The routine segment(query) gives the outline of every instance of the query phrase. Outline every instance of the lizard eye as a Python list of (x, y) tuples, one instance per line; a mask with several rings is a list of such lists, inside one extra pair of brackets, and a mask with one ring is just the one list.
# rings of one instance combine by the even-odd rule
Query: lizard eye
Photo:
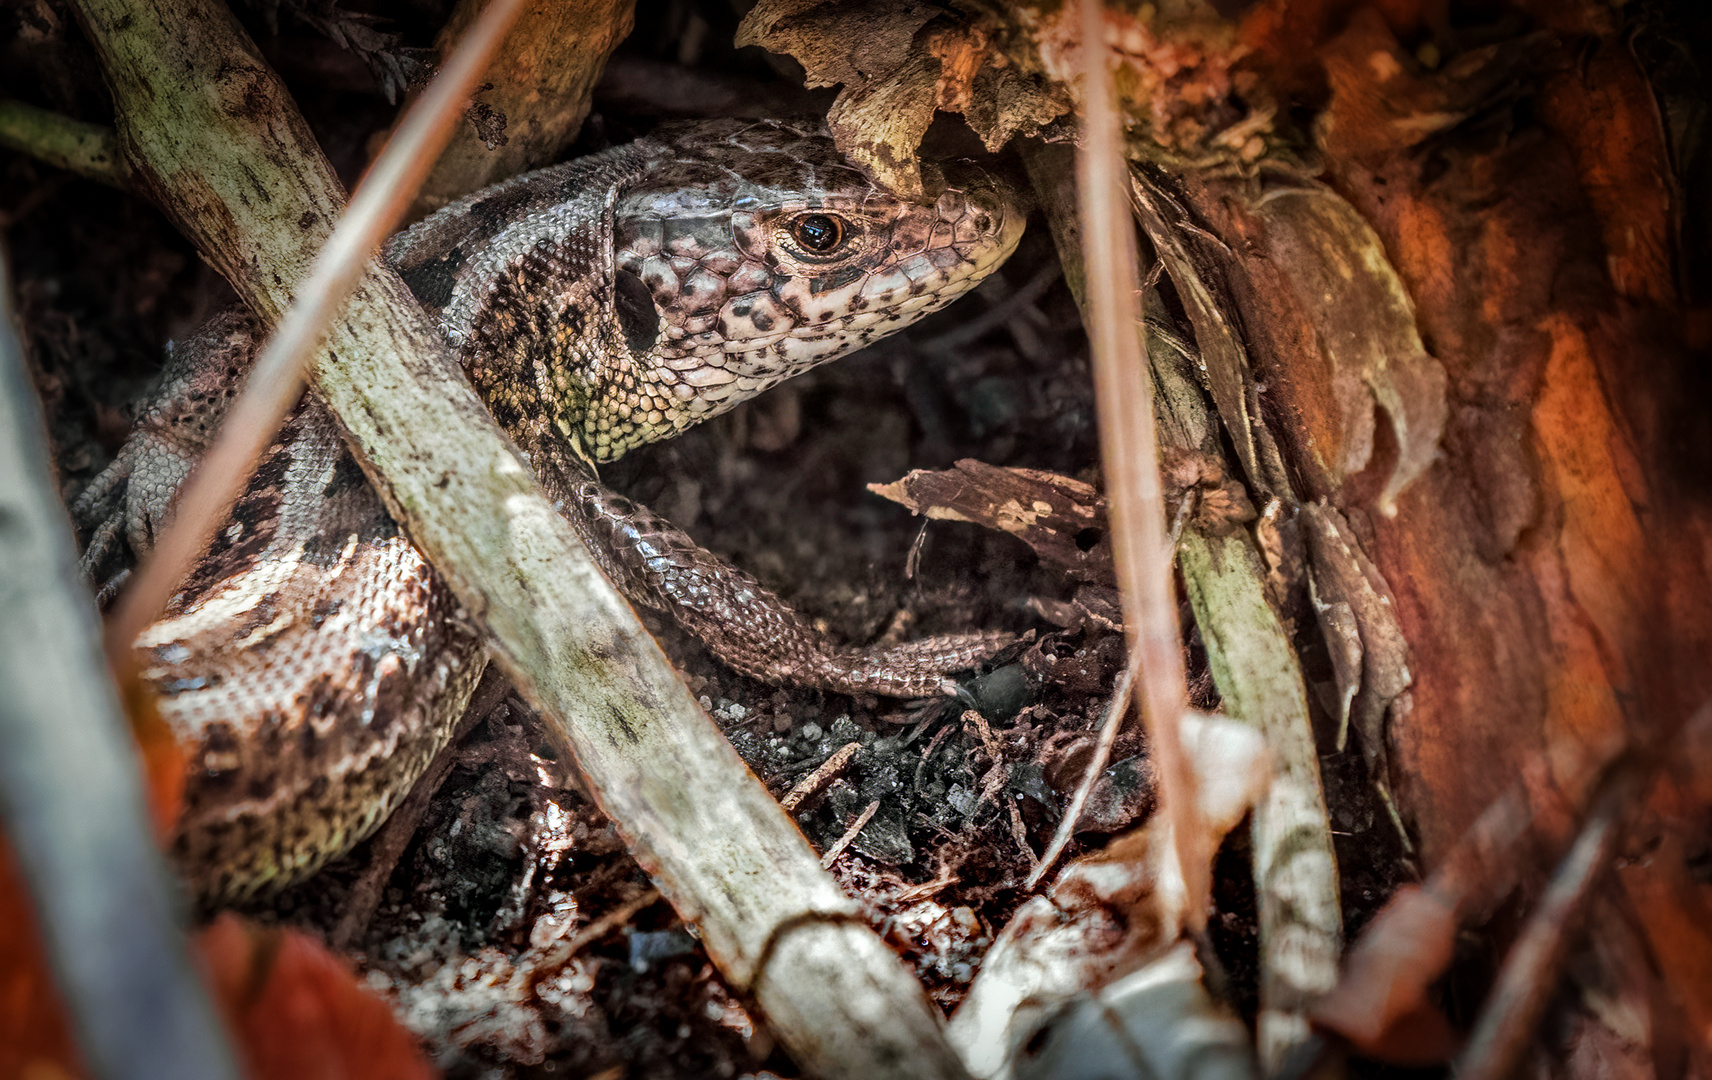
[(791, 226), (792, 235), (805, 249), (816, 254), (825, 255), (837, 248), (845, 240), (846, 228), (842, 220), (834, 216), (817, 213), (798, 218)]

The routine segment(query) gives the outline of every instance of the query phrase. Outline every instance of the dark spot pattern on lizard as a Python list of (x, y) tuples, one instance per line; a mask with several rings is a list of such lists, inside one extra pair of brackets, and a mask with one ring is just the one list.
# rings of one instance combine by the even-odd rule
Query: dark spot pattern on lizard
[(466, 257), (462, 248), (454, 248), (444, 254), (401, 272), (407, 285), (422, 304), (435, 309), (443, 308), (450, 299), (456, 284), (458, 270), (463, 266)]

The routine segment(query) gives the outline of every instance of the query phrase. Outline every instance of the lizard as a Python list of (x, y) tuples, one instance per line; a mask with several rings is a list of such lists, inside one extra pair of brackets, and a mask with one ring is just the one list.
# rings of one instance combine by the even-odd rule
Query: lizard
[[(635, 604), (668, 612), (718, 658), (743, 673), (777, 683), (905, 697), (956, 693), (950, 673), (971, 669), (1010, 638), (997, 632), (952, 635), (868, 649), (835, 645), (751, 576), (705, 551), (674, 525), (600, 484), (598, 467), (643, 444), (671, 437), (809, 368), (848, 353), (945, 305), (992, 273), (1017, 247), (1025, 210), (1012, 186), (967, 162), (925, 168), (927, 198), (910, 202), (877, 188), (845, 161), (820, 126), (778, 121), (707, 121), (665, 127), (640, 141), (514, 178), (451, 204), (390, 240), (382, 254), (433, 316), (476, 388), (610, 579)], [(204, 907), (241, 900), (300, 881), (374, 832), (447, 742), (487, 660), (480, 631), (390, 517), (344, 446), (327, 410), (308, 394), (290, 415), (212, 543), (159, 619), (135, 640), (138, 668), (190, 760), (183, 809), (168, 846), (183, 879)], [(140, 411), (131, 439), (77, 500), (73, 512), (90, 536), (84, 568), (98, 581), (126, 554), (144, 555), (257, 352), (265, 328), (245, 312), (225, 312), (170, 351), (159, 389)]]

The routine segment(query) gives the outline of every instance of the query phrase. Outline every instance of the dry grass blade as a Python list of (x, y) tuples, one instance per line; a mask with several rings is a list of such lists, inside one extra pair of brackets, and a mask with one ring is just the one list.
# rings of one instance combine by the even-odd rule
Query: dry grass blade
[(1105, 38), (1104, 8), (1097, 0), (1082, 0), (1083, 134), (1077, 164), (1087, 285), (1088, 313), (1103, 461), (1107, 482), (1115, 561), (1132, 652), (1139, 657), (1141, 675), (1136, 698), (1158, 769), (1161, 811), (1170, 821), (1187, 895), (1187, 928), (1195, 933), (1204, 927), (1210, 853), (1197, 820), (1196, 779), (1182, 747), (1178, 728), (1184, 705), (1185, 680), (1171, 572), (1172, 561), (1158, 468), (1154, 417), (1138, 300), (1137, 250), (1128, 205), (1128, 171)]
[(180, 494), (175, 516), (160, 538), (152, 556), (140, 566), (108, 624), (106, 644), (110, 664), (119, 671), (129, 662), (131, 642), (164, 608), (172, 592), (198, 558), (304, 387), (304, 366), (382, 242), (394, 230), (459, 119), (473, 85), (520, 9), (522, 0), (493, 0), (378, 156), (317, 259), (298, 300), (285, 315), (258, 360), (242, 395), (234, 402), (217, 439)]
[(1053, 839), (1024, 884), (1024, 892), (1032, 891), (1050, 870), (1074, 835), (1076, 824), (1099, 777), (1104, 770), (1126, 714), (1140, 668), (1140, 653), (1133, 651), (1109, 703), (1095, 750), (1086, 767), (1084, 775), (1064, 813)]
[(878, 810), (881, 804), (879, 800), (874, 800), (868, 804), (846, 830), (844, 834), (822, 855), (821, 864), (823, 869), (830, 868), (866, 826)]

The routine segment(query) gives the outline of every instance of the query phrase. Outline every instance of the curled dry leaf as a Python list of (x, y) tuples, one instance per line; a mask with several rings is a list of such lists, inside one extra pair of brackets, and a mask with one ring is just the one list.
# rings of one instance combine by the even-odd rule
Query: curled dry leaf
[[(395, 1020), (386, 1002), (359, 984), (346, 965), (316, 941), (297, 931), (261, 930), (227, 913), (195, 938), (205, 972), (247, 1067), (246, 1075), (258, 1080), (293, 1080), (300, 1077), (364, 1077), (379, 1080), (428, 1080), (437, 1075), (412, 1035)], [(8, 849), (0, 843), (0, 1002), (0, 1077), (70, 1077), (86, 1075), (41, 945), (32, 911)]]
[[(1121, 629), (1105, 500), (1092, 485), (1059, 474), (1020, 468), (1003, 468), (965, 458), (946, 471), (916, 470), (892, 484), (869, 484), (869, 490), (931, 519), (970, 522), (1012, 534), (1027, 543), (1045, 564), (1062, 569), (1068, 578), (1081, 584), (1072, 603), (1036, 596), (1030, 603), (1041, 616), (1059, 626), (1076, 627), (1090, 622), (1114, 630)], [(1221, 460), (1211, 455), (1169, 448), (1161, 453), (1168, 516), (1183, 516), (1196, 527), (1223, 536), (1255, 519), (1256, 513), (1242, 485), (1227, 475)]]
[(941, 77), (938, 86), (938, 109), (962, 114), (988, 150), (996, 151), (1017, 134), (1031, 135), (1071, 109), (1069, 93), (1037, 71), (1011, 60), (1008, 54), (995, 48), (992, 34), (996, 27), (976, 25), (947, 27), (934, 32), (924, 44), (941, 61)]
[(1113, 581), (1111, 545), (1103, 496), (1091, 485), (1062, 475), (1030, 469), (998, 467), (966, 458), (947, 471), (915, 470), (892, 484), (869, 484), (869, 490), (931, 519), (970, 522), (1015, 535), (1027, 543), (1044, 562), (1062, 569), (1074, 580), (1107, 585)]
[(228, 913), (216, 920), (199, 937), (196, 943), (229, 1024), (238, 1037), (248, 1066), (247, 1074), (257, 1080), (292, 1080), (303, 1077), (365, 1077), (374, 1080), (430, 1080), (437, 1075), (412, 1035), (395, 1020), (386, 1002), (359, 984), (345, 964), (315, 940), (298, 931), (257, 928)]
[[(1274, 494), (1290, 490), (1271, 435), (1257, 418), (1256, 374), (1243, 329), (1260, 321), (1291, 336), (1291, 365), (1283, 372), (1285, 400), (1311, 438), (1298, 440), (1320, 474), (1308, 486), (1335, 488), (1371, 467), (1384, 470), (1375, 479), (1378, 506), (1388, 515), (1397, 496), (1435, 462), (1448, 413), (1445, 369), (1422, 345), (1412, 301), (1375, 232), (1342, 196), (1315, 183), (1278, 188), (1252, 200), (1237, 186), (1202, 180), (1185, 182), (1154, 168), (1132, 169), (1132, 193), (1139, 219), (1159, 253), (1195, 331), (1207, 386), (1251, 482)], [(1378, 451), (1376, 409), (1386, 416), (1394, 460)]]
[(1415, 885), (1404, 885), (1373, 920), (1350, 955), (1346, 972), (1334, 990), (1317, 1002), (1311, 1013), (1317, 1026), (1340, 1034), (1361, 1052), (1399, 1063), (1444, 1062), (1455, 1049), (1455, 1036), (1444, 1017), (1427, 999), (1427, 990), (1449, 965), (1457, 929), (1456, 912), (1433, 892)]

